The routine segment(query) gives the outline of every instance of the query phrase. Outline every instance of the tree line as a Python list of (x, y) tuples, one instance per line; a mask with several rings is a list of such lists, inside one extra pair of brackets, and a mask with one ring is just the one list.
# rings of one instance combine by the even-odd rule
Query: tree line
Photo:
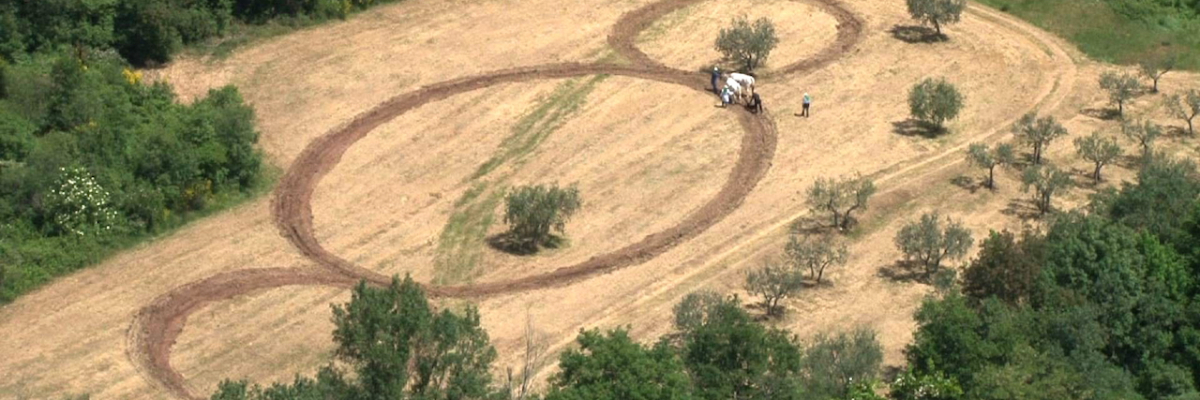
[[(298, 376), (290, 383), (262, 386), (243, 380), (223, 380), (211, 400), (356, 399), (519, 399), (573, 400), (592, 399), (642, 399), (646, 400), (727, 399), (881, 399), (874, 391), (883, 354), (873, 330), (860, 329), (801, 341), (789, 333), (760, 324), (743, 309), (738, 299), (704, 291), (688, 294), (674, 309), (674, 331), (647, 345), (630, 338), (627, 328), (580, 330), (573, 346), (558, 355), (558, 368), (541, 393), (534, 393), (523, 381), (538, 368), (521, 368), (524, 377), (510, 375), (506, 381), (493, 378), (492, 365), (497, 355), (480, 323), (479, 311), (470, 306), (458, 313), (433, 308), (417, 284), (407, 277), (380, 289), (359, 283), (348, 303), (333, 305), (335, 361), (321, 368), (314, 377)], [(537, 351), (524, 362), (542, 364), (536, 359), (545, 353)]]
[(31, 53), (52, 52), (67, 47), (83, 58), (87, 52), (114, 50), (131, 63), (139, 66), (165, 63), (184, 46), (225, 35), (237, 24), (259, 24), (274, 20), (298, 22), (346, 17), (351, 13), (389, 0), (1, 0), (0, 5), (0, 56), (11, 61)]

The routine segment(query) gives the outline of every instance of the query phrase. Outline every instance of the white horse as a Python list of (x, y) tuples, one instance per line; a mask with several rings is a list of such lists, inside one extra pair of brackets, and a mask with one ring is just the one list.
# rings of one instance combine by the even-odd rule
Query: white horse
[(734, 94), (735, 98), (741, 98), (743, 94), (742, 91), (742, 85), (732, 78), (728, 78), (726, 81), (726, 87), (730, 89), (730, 91)]

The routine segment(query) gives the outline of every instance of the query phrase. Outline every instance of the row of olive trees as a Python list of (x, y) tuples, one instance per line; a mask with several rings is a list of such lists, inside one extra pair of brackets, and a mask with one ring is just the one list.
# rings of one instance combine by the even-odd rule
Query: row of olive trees
[[(745, 285), (747, 291), (763, 298), (764, 307), (769, 316), (781, 316), (784, 310), (780, 303), (785, 299), (796, 295), (807, 285), (805, 275), (816, 284), (820, 284), (827, 270), (832, 267), (843, 265), (847, 262), (849, 255), (847, 245), (831, 234), (806, 235), (802, 233), (803, 229), (797, 224), (784, 248), (782, 260), (769, 260), (747, 273)], [(827, 227), (839, 232), (847, 232), (856, 221), (852, 214), (865, 210), (876, 189), (873, 180), (857, 175), (852, 177), (830, 178), (819, 178), (807, 191), (807, 202), (814, 213), (828, 215), (830, 222)]]

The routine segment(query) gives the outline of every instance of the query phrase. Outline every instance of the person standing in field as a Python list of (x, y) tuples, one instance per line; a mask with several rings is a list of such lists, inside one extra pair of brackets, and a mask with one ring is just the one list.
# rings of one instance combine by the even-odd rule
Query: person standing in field
[(713, 89), (714, 93), (720, 94), (721, 91), (718, 85), (719, 80), (721, 76), (720, 72), (718, 67), (714, 66), (711, 73), (711, 82)]
[(758, 114), (762, 112), (763, 108), (761, 97), (757, 91), (753, 91), (751, 96), (752, 100), (751, 110), (753, 113)]
[(802, 111), (801, 116), (805, 117), (809, 117), (809, 111), (811, 103), (811, 97), (806, 91), (803, 96), (803, 100)]

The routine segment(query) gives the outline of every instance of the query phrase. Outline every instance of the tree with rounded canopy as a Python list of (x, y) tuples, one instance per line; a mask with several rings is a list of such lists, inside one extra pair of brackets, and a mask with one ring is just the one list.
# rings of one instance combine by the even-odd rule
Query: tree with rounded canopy
[(1151, 58), (1144, 60), (1139, 63), (1139, 72), (1152, 81), (1152, 93), (1159, 93), (1158, 85), (1161, 77), (1175, 68), (1178, 60), (1177, 56), (1171, 55), (1159, 58)]
[(940, 215), (936, 212), (924, 213), (917, 221), (911, 222), (902, 227), (893, 241), (905, 256), (906, 260), (919, 262), (924, 268), (927, 277), (933, 276), (939, 269), (943, 260), (961, 258), (969, 251), (973, 242), (970, 232), (959, 222), (947, 218), (944, 226)]
[(941, 25), (959, 22), (962, 14), (966, 7), (966, 0), (906, 0), (907, 7), (908, 11), (912, 18), (934, 26), (937, 35), (942, 36)]
[(1200, 91), (1192, 88), (1182, 95), (1178, 94), (1172, 95), (1165, 99), (1168, 110), (1173, 117), (1183, 120), (1187, 125), (1189, 135), (1195, 135), (1193, 121), (1197, 115), (1200, 115)]
[[(212, 398), (216, 400), (334, 399), (425, 399), (436, 400), (501, 398), (502, 393), (491, 386), (492, 375), (490, 369), (496, 355), (487, 334), (480, 325), (480, 315), (475, 307), (469, 305), (461, 315), (445, 310), (437, 312), (430, 306), (421, 287), (408, 276), (403, 281), (395, 276), (389, 286), (371, 287), (364, 281), (354, 287), (349, 303), (333, 305), (334, 341), (337, 345), (334, 354), (339, 362), (322, 367), (315, 380), (298, 376), (292, 385), (277, 384), (267, 389), (249, 385), (244, 381), (224, 381)], [(343, 372), (341, 366), (345, 366), (350, 373)]]
[(1111, 163), (1121, 156), (1122, 150), (1116, 139), (1108, 136), (1102, 135), (1098, 132), (1094, 132), (1086, 137), (1076, 138), (1074, 141), (1078, 155), (1082, 158), (1094, 164), (1094, 170), (1092, 175), (1096, 183), (1101, 182), (1101, 168)]
[(1069, 175), (1052, 165), (1035, 165), (1026, 169), (1022, 175), (1023, 191), (1029, 193), (1029, 189), (1033, 189), (1035, 205), (1039, 211), (1040, 215), (1044, 215), (1052, 209), (1052, 197), (1061, 192), (1068, 189), (1072, 183)]
[(534, 251), (540, 246), (557, 246), (557, 239), (551, 235), (551, 231), (564, 232), (566, 222), (580, 207), (579, 191), (576, 187), (560, 188), (556, 185), (519, 186), (507, 195), (504, 221), (510, 225), (510, 232), (518, 248), (527, 251)]
[(797, 268), (786, 264), (772, 261), (768, 261), (747, 273), (745, 288), (748, 292), (761, 296), (768, 316), (780, 316), (784, 313), (780, 303), (783, 299), (793, 296), (803, 288), (803, 275)]
[(911, 116), (920, 121), (933, 125), (937, 131), (944, 131), (944, 121), (955, 119), (963, 107), (964, 103), (964, 98), (954, 86), (943, 78), (927, 78), (911, 88), (909, 95), (909, 103)]
[(798, 235), (792, 234), (785, 248), (786, 261), (795, 268), (802, 269), (808, 269), (812, 278), (819, 284), (826, 269), (830, 267), (845, 264), (848, 258), (847, 246), (843, 243), (835, 243), (831, 236), (823, 235), (818, 238), (806, 237), (802, 238)]
[(1014, 124), (1011, 130), (1018, 140), (1028, 144), (1033, 148), (1032, 160), (1034, 164), (1040, 164), (1046, 147), (1055, 140), (1068, 134), (1067, 130), (1052, 116), (1037, 117), (1036, 113), (1032, 112), (1026, 114)]
[(843, 231), (849, 230), (853, 222), (852, 213), (859, 210), (865, 210), (868, 206), (868, 201), (875, 192), (876, 188), (873, 181), (860, 175), (856, 175), (852, 177), (844, 177), (836, 180), (831, 178), (818, 178), (807, 192), (806, 202), (814, 213), (830, 213), (832, 218), (832, 226)]
[(988, 145), (981, 143), (973, 143), (969, 145), (966, 159), (971, 164), (988, 170), (986, 185), (989, 189), (995, 189), (994, 174), (996, 167), (1014, 164), (1016, 160), (1012, 145), (1007, 143), (998, 145), (990, 150)]
[(661, 344), (649, 349), (633, 341), (624, 329), (615, 329), (603, 334), (597, 330), (582, 330), (576, 340), (578, 347), (567, 350), (560, 355), (559, 372), (550, 378), (546, 400), (633, 399), (656, 400), (674, 400), (692, 398), (691, 383), (678, 356), (667, 345)]
[(721, 29), (715, 44), (716, 50), (720, 52), (726, 60), (739, 63), (746, 71), (750, 71), (764, 64), (767, 60), (770, 53), (779, 42), (772, 22), (766, 18), (759, 18), (752, 23), (743, 16), (739, 16), (732, 21), (732, 26)]
[(1144, 160), (1151, 156), (1153, 151), (1152, 147), (1155, 140), (1161, 136), (1163, 132), (1160, 126), (1148, 120), (1144, 121), (1138, 120), (1133, 121), (1122, 121), (1121, 129), (1123, 134), (1128, 138), (1133, 141), (1141, 148)]
[(1140, 86), (1136, 77), (1126, 73), (1120, 74), (1110, 71), (1102, 74), (1099, 80), (1100, 87), (1108, 93), (1110, 101), (1114, 104), (1118, 106), (1118, 116), (1123, 116), (1124, 105), (1136, 95)]

